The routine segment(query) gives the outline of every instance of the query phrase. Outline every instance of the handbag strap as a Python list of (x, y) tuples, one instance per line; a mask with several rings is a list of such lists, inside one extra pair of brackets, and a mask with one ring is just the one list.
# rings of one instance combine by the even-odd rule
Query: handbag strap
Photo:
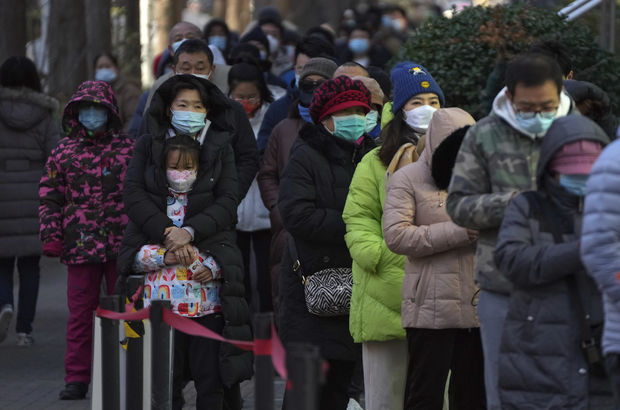
[(289, 253), (293, 262), (292, 266), (293, 272), (298, 274), (302, 280), (302, 284), (306, 284), (306, 278), (303, 272), (298, 254), (296, 245), (293, 236), (289, 234), (287, 242)]
[[(566, 279), (569, 292), (569, 296), (577, 312), (581, 338), (581, 344), (584, 350), (595, 346), (595, 340), (591, 329), (590, 316), (586, 311), (583, 299), (578, 289), (584, 288), (585, 284), (580, 274), (569, 275)], [(535, 192), (525, 192), (524, 195), (527, 199), (530, 206), (531, 215), (540, 222), (546, 220), (554, 239), (554, 243), (559, 244), (564, 242), (559, 226), (563, 223), (558, 219), (559, 212), (553, 212), (550, 206), (546, 206), (542, 203), (540, 195)]]

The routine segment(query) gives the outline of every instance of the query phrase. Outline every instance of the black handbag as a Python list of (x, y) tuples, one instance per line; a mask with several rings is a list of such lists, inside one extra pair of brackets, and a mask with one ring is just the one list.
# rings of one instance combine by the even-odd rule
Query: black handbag
[(335, 316), (348, 315), (350, 310), (350, 304), (353, 282), (351, 267), (333, 268), (329, 268), (308, 274), (303, 271), (294, 240), (290, 235), (288, 240), (289, 252), (293, 261), (293, 271), (299, 275), (303, 286), (306, 306), (308, 311), (313, 314), (319, 316)]

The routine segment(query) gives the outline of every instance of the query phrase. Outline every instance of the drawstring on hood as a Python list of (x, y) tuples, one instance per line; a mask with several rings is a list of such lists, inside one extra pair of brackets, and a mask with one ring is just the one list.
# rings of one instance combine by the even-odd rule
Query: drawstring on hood
[[(511, 102), (507, 96), (507, 87), (504, 87), (497, 95), (493, 103), (493, 108), (492, 112), (499, 116), (509, 123), (513, 128), (533, 139), (541, 138), (545, 136), (545, 132), (534, 134), (523, 128), (519, 123), (517, 119), (517, 114)], [(560, 94), (560, 101), (555, 118), (559, 118), (568, 115), (573, 104), (573, 102), (567, 93), (563, 89)]]

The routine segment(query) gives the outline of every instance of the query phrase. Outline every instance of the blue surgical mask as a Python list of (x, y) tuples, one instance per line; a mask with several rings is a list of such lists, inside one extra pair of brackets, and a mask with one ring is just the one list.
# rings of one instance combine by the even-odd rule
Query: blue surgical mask
[(172, 116), (171, 123), (174, 129), (178, 132), (184, 134), (193, 135), (202, 129), (205, 125), (206, 114), (197, 112), (187, 111), (172, 110)]
[(334, 126), (334, 135), (346, 141), (355, 142), (364, 134), (366, 121), (364, 115), (352, 114), (354, 115), (338, 116), (333, 116)]
[(227, 42), (227, 38), (224, 36), (212, 36), (208, 38), (209, 45), (210, 45), (214, 46), (223, 51), (226, 47)]
[(298, 107), (299, 113), (301, 117), (304, 121), (309, 123), (313, 123), (313, 121), (310, 115), (308, 107), (305, 107), (300, 104), (298, 104)]
[(182, 38), (184, 39), (182, 39), (178, 41), (173, 43), (171, 46), (173, 50), (173, 53), (177, 53), (176, 52), (182, 43), (188, 39)]
[(372, 131), (376, 126), (378, 121), (378, 111), (374, 110), (371, 110), (366, 116), (365, 128), (365, 132), (368, 133)]
[(524, 118), (524, 115), (528, 115), (517, 111), (516, 115), (516, 119), (519, 126), (524, 130), (532, 134), (539, 136), (543, 136), (547, 131), (555, 119), (556, 112), (548, 113), (536, 113), (533, 117), (529, 118)]
[(299, 89), (299, 87), (300, 75), (299, 74), (295, 74), (295, 88)]
[(93, 131), (97, 130), (101, 128), (107, 123), (108, 119), (108, 112), (106, 108), (101, 106), (89, 106), (84, 108), (80, 109), (78, 117), (79, 122), (87, 129)]
[(95, 80), (110, 83), (116, 80), (117, 76), (117, 75), (116, 71), (110, 68), (104, 68), (97, 70), (95, 74)]
[(367, 52), (369, 48), (369, 39), (357, 38), (355, 39), (351, 39), (348, 44), (351, 51), (356, 54), (363, 54)]
[(575, 195), (582, 197), (586, 195), (586, 189), (587, 183), (589, 176), (588, 174), (561, 174), (559, 180), (559, 184), (567, 191)]
[(383, 15), (382, 18), (382, 25), (385, 27), (391, 27), (392, 23), (392, 22), (391, 18), (387, 15)]

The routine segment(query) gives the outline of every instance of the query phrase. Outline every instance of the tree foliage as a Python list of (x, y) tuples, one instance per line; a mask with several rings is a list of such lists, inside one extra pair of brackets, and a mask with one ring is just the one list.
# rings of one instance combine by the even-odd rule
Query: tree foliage
[(480, 96), (488, 77), (497, 63), (509, 60), (517, 54), (528, 50), (533, 43), (545, 40), (557, 40), (566, 45), (572, 55), (575, 79), (595, 83), (606, 91), (611, 99), (616, 115), (620, 114), (620, 59), (599, 46), (594, 36), (586, 26), (577, 22), (567, 22), (551, 11), (522, 4), (492, 7), (469, 7), (458, 13), (452, 18), (436, 17), (429, 20), (412, 35), (394, 61), (412, 60), (426, 67), (442, 87), (449, 106), (458, 106), (479, 117), (485, 114), (480, 107)]

